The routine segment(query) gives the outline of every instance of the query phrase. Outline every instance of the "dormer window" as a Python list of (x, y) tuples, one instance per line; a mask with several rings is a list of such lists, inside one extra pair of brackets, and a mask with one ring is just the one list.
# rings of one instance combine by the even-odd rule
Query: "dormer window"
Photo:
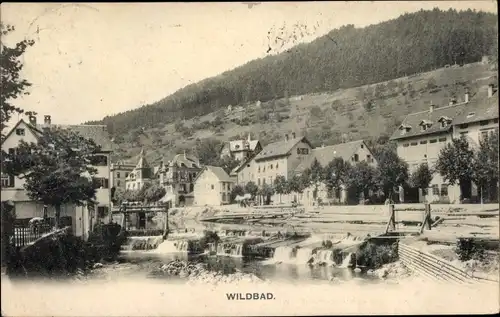
[(422, 120), (420, 124), (421, 130), (421, 131), (425, 131), (429, 129), (432, 124), (432, 122), (427, 120)]
[(411, 127), (411, 126), (403, 124), (399, 127), (399, 131), (400, 130), (402, 135), (404, 135), (408, 133), (410, 131)]
[(21, 128), (17, 128), (19, 129), (16, 129), (16, 135), (20, 136), (24, 136), (25, 134), (25, 129)]

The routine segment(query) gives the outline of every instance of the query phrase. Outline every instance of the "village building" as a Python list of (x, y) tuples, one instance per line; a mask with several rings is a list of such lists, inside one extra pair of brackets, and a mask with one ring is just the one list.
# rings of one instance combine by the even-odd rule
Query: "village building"
[(139, 158), (135, 168), (131, 171), (126, 179), (126, 190), (139, 190), (145, 186), (145, 184), (151, 184), (154, 178), (153, 174), (153, 170), (149, 164), (146, 159), (144, 150), (142, 149), (139, 155)]
[(209, 166), (205, 166), (195, 179), (194, 190), (194, 205), (201, 206), (218, 206), (230, 203), (231, 198), (230, 195), (236, 181), (228, 175), (222, 167)]
[(273, 184), (277, 176), (283, 176), (287, 179), (292, 176), (295, 169), (301, 162), (309, 156), (313, 147), (305, 137), (298, 137), (293, 133), (290, 135), (286, 133), (283, 140), (271, 143), (265, 146), (262, 151), (246, 160), (232, 171), (231, 175), (236, 178), (236, 182), (243, 186), (249, 182), (253, 182), (260, 187), (266, 184)]
[[(420, 164), (425, 163), (433, 170), (441, 149), (455, 138), (464, 135), (472, 148), (477, 148), (480, 138), (498, 129), (498, 96), (494, 91), (494, 86), (490, 85), (487, 92), (478, 92), (472, 101), (467, 91), (464, 96), (463, 102), (457, 103), (453, 101), (447, 106), (437, 108), (431, 104), (428, 110), (409, 114), (390, 138), (397, 143), (397, 150), (398, 156), (408, 163), (410, 174), (416, 170)], [(428, 189), (400, 188), (400, 200), (407, 202), (442, 202), (459, 203), (461, 198), (477, 199), (478, 190), (474, 184), (462, 184), (463, 194), (458, 184), (452, 185), (446, 183), (441, 175), (436, 172)]]
[[(60, 125), (52, 124), (50, 115), (44, 115), (44, 124), (37, 124), (37, 116), (30, 116), (28, 123), (20, 119), (7, 134), (2, 143), (2, 150), (8, 153), (13, 153), (21, 141), (36, 143), (46, 129), (58, 128), (71, 130), (86, 138), (91, 139), (102, 148), (96, 155), (92, 165), (97, 171), (95, 181), (100, 185), (96, 190), (95, 202), (89, 202), (83, 206), (77, 206), (68, 204), (61, 206), (61, 224), (71, 226), (75, 235), (87, 238), (94, 223), (105, 217), (109, 216), (111, 199), (110, 176), (110, 157), (113, 147), (106, 125)], [(14, 176), (1, 173), (1, 191), (2, 201), (11, 201), (14, 205), (17, 222), (24, 225), (32, 218), (44, 216), (45, 210), (49, 218), (53, 219), (55, 214), (55, 206), (45, 206), (40, 202), (34, 201), (28, 197), (27, 192), (24, 188), (24, 180)]]
[(186, 154), (185, 152), (182, 154), (178, 154), (170, 161), (165, 164), (162, 163), (158, 170), (158, 175), (160, 183), (166, 190), (165, 199), (172, 201), (172, 206), (185, 206), (192, 205), (193, 203), (194, 180), (201, 170), (201, 166), (198, 158), (192, 155)]
[(237, 140), (226, 142), (226, 143), (221, 150), (220, 155), (221, 158), (228, 157), (241, 161), (241, 162), (246, 160), (257, 153), (258, 153), (263, 149), (259, 141), (260, 140), (252, 140), (250, 133), (246, 139)]
[[(312, 166), (316, 159), (323, 168), (336, 158), (341, 158), (345, 161), (353, 165), (359, 162), (366, 162), (373, 167), (377, 167), (377, 162), (372, 152), (363, 140), (358, 140), (334, 145), (317, 147), (311, 150), (311, 154), (299, 164), (295, 170), (295, 175), (300, 175), (306, 170)], [(305, 189), (302, 194), (293, 194), (293, 200), (305, 205), (312, 205), (318, 198), (324, 201), (332, 201), (343, 204), (347, 203), (349, 198), (347, 189), (343, 187), (340, 189), (329, 191), (323, 182), (317, 185), (312, 185)], [(313, 191), (317, 191), (316, 198)]]
[(125, 191), (126, 187), (126, 180), (129, 175), (134, 169), (137, 164), (125, 161), (120, 161), (111, 164), (110, 171), (111, 172), (110, 179), (111, 186), (117, 189), (119, 188)]

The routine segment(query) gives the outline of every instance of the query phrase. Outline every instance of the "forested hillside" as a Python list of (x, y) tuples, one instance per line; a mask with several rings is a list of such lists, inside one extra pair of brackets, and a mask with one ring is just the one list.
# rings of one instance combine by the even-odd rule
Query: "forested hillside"
[(122, 135), (138, 128), (146, 128), (160, 127), (180, 119), (188, 119), (209, 113), (229, 105), (246, 104), (253, 101), (266, 101), (289, 96), (331, 91), (384, 81), (442, 67), (448, 64), (461, 64), (480, 61), (483, 55), (488, 55), (498, 47), (496, 38), (498, 33), (497, 15), (481, 12), (470, 11), (458, 12), (454, 10), (442, 11), (436, 9), (399, 16), (399, 18), (364, 28), (356, 28), (351, 25), (336, 29), (308, 44), (299, 45), (286, 52), (253, 61), (235, 69), (186, 87), (158, 102), (130, 111), (113, 116), (104, 118), (101, 122), (106, 123), (114, 135)]

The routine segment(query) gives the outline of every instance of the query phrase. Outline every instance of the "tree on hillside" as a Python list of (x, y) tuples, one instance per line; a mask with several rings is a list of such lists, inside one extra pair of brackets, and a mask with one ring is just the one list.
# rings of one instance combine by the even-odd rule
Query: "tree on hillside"
[(216, 139), (212, 138), (208, 138), (197, 141), (195, 150), (198, 158), (202, 165), (213, 165), (217, 163), (220, 157), (220, 152), (222, 148), (222, 142)]
[(361, 199), (361, 194), (363, 194), (365, 200), (368, 199), (370, 189), (371, 190), (377, 190), (377, 182), (376, 178), (377, 176), (377, 172), (374, 167), (373, 167), (364, 161), (359, 162), (350, 169), (349, 168), (348, 184), (348, 188), (354, 191), (357, 199)]
[(318, 195), (318, 191), (319, 187), (324, 180), (325, 173), (324, 169), (318, 161), (317, 159), (314, 159), (312, 165), (303, 172), (302, 176), (304, 183), (306, 187), (313, 186), (313, 199), (317, 201)]
[(280, 203), (281, 203), (281, 199), (283, 194), (288, 194), (289, 192), (289, 188), (288, 183), (285, 177), (281, 175), (280, 175), (276, 177), (274, 181), (274, 188), (276, 193), (279, 194)]
[(0, 67), (1, 83), (0, 104), (1, 108), (0, 117), (0, 124), (1, 140), (3, 140), (3, 132), (6, 127), (6, 124), (14, 113), (23, 113), (23, 110), (13, 104), (12, 100), (29, 93), (26, 89), (32, 85), (26, 79), (21, 79), (20, 75), (24, 65), (23, 64), (21, 58), (26, 51), (28, 47), (33, 45), (34, 41), (26, 39), (18, 43), (13, 47), (9, 47), (1, 40), (7, 35), (14, 30), (14, 26), (4, 24), (0, 22)]
[(226, 172), (226, 173), (230, 174), (233, 169), (237, 167), (240, 163), (240, 161), (228, 156), (224, 156), (223, 158), (219, 158), (214, 160), (212, 164), (214, 166), (218, 166), (223, 168)]
[(80, 206), (94, 199), (97, 186), (93, 181), (93, 177), (97, 172), (95, 168), (90, 167), (93, 161), (94, 155), (101, 149), (92, 140), (87, 139), (76, 133), (68, 130), (55, 129), (44, 131), (37, 143), (28, 143), (21, 141), (19, 146), (14, 153), (6, 154), (4, 167), (6, 171), (25, 180), (24, 186), (30, 198), (55, 207), (56, 226), (59, 226), (61, 206), (65, 204), (74, 204)]
[(496, 132), (480, 140), (480, 145), (475, 157), (473, 168), (473, 181), (478, 187), (480, 192), (480, 196), (483, 202), (486, 193), (488, 200), (496, 201), (499, 197), (495, 197), (495, 192), (499, 190), (497, 187), (499, 176), (499, 161), (498, 129)]
[[(350, 173), (351, 166), (350, 163), (345, 161), (339, 157), (335, 157), (325, 168), (325, 173), (324, 177), (325, 181), (328, 191), (340, 192), (344, 186), (346, 189), (349, 183), (348, 180)], [(340, 194), (338, 198), (340, 201)]]
[(256, 196), (259, 189), (257, 185), (253, 182), (248, 182), (245, 186), (245, 193), (251, 194), (253, 198), (254, 197)]
[(459, 138), (453, 139), (451, 143), (447, 144), (440, 152), (435, 167), (445, 181), (452, 185), (457, 183), (460, 185), (461, 199), (471, 199), (471, 182), (473, 178), (474, 151), (470, 149), (469, 144), (465, 137), (463, 135)]
[(408, 173), (408, 164), (401, 159), (390, 147), (383, 147), (377, 155), (378, 169), (377, 178), (377, 182), (387, 198), (392, 199), (396, 187), (401, 186), (407, 182), (409, 176)]
[(422, 194), (424, 197), (427, 195), (427, 191), (429, 187), (433, 177), (433, 172), (429, 167), (427, 163), (424, 163), (419, 165), (417, 169), (412, 173), (409, 179), (409, 182), (412, 187), (421, 189), (422, 190)]

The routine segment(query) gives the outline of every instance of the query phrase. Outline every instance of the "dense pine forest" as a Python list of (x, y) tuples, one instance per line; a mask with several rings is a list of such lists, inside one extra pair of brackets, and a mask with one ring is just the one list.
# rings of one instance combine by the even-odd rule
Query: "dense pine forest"
[(249, 62), (242, 66), (222, 74), (185, 87), (164, 99), (149, 105), (113, 116), (105, 117), (102, 121), (89, 123), (106, 123), (114, 135), (123, 134), (140, 127), (147, 128), (158, 127), (183, 118), (187, 119), (206, 114), (231, 105), (243, 104), (259, 100), (263, 102), (289, 96), (332, 91), (385, 81), (392, 79), (435, 69), (450, 64), (462, 64), (480, 61), (484, 55), (490, 55), (498, 50), (497, 36), (498, 32), (497, 15), (469, 10), (458, 12), (454, 10), (442, 11), (436, 9), (401, 15), (396, 19), (363, 28), (356, 28), (350, 24), (334, 30), (308, 44), (301, 44), (285, 52)]

